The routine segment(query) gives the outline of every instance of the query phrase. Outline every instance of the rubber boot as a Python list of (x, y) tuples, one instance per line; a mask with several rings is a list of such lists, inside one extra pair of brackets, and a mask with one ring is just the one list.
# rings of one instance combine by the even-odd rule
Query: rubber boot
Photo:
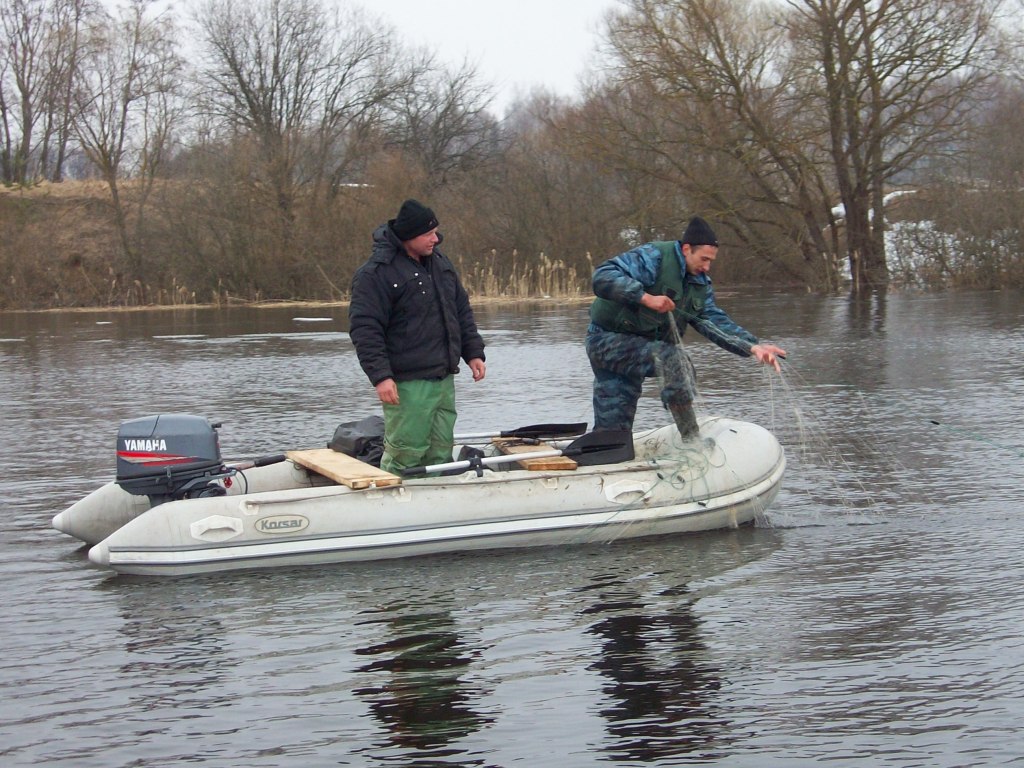
[(681, 437), (685, 441), (696, 441), (700, 438), (699, 428), (692, 403), (688, 403), (683, 405), (673, 405), (669, 408)]

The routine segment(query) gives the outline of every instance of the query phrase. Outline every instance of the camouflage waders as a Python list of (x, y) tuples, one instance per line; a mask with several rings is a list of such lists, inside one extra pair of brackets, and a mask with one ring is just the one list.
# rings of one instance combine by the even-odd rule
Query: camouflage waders
[(632, 429), (634, 418), (644, 379), (659, 376), (663, 379), (661, 399), (665, 407), (670, 410), (682, 436), (696, 435), (697, 429), (692, 403), (697, 394), (695, 371), (689, 356), (681, 346), (664, 340), (648, 338), (633, 334), (609, 332), (592, 323), (587, 330), (586, 349), (595, 376), (593, 388), (594, 429)]
[(454, 376), (450, 375), (440, 380), (417, 380), (397, 382), (400, 405), (383, 404), (385, 427), (384, 451), (380, 466), (386, 471), (399, 475), (404, 468), (452, 462), (452, 455), (454, 427), (456, 420)]

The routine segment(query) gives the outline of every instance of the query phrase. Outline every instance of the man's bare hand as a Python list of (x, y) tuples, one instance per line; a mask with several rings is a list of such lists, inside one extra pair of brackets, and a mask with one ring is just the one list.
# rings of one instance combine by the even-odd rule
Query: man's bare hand
[(397, 386), (393, 379), (389, 378), (378, 383), (375, 387), (379, 398), (382, 403), (394, 405), (399, 405), (399, 398)]
[(779, 359), (787, 357), (785, 350), (773, 344), (759, 344), (751, 347), (751, 352), (762, 364), (771, 365), (777, 372), (781, 372), (781, 368)]
[(667, 313), (672, 311), (677, 307), (672, 299), (667, 296), (644, 293), (641, 299), (641, 305), (658, 313)]
[(472, 372), (474, 381), (480, 381), (485, 378), (486, 370), (486, 363), (481, 359), (475, 358), (467, 362)]

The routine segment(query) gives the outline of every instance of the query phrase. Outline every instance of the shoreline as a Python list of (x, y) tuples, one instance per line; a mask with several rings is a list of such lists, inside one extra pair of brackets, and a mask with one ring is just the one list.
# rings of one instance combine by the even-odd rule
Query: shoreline
[[(52, 313), (96, 313), (105, 312), (126, 313), (147, 311), (227, 309), (238, 308), (268, 309), (294, 307), (303, 308), (347, 307), (351, 300), (329, 301), (305, 300), (277, 300), (275, 301), (243, 301), (224, 303), (174, 304), (156, 304), (129, 306), (56, 307), (36, 309), (14, 309), (0, 310), (0, 315), (9, 314)], [(591, 302), (594, 296), (558, 296), (541, 297), (512, 297), (470, 296), (470, 301), (473, 306), (506, 304), (551, 303), (557, 302), (577, 304)]]

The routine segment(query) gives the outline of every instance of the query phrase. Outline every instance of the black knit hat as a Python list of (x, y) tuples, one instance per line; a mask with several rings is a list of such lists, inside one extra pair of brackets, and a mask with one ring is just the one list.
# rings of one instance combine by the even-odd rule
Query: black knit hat
[(388, 222), (395, 235), (402, 241), (407, 241), (426, 233), (438, 226), (438, 221), (433, 211), (415, 199), (407, 199), (402, 205), (396, 218)]
[(704, 219), (695, 216), (689, 222), (681, 241), (684, 244), (688, 244), (693, 246), (700, 245), (710, 245), (718, 247), (719, 243), (715, 234), (708, 223)]

